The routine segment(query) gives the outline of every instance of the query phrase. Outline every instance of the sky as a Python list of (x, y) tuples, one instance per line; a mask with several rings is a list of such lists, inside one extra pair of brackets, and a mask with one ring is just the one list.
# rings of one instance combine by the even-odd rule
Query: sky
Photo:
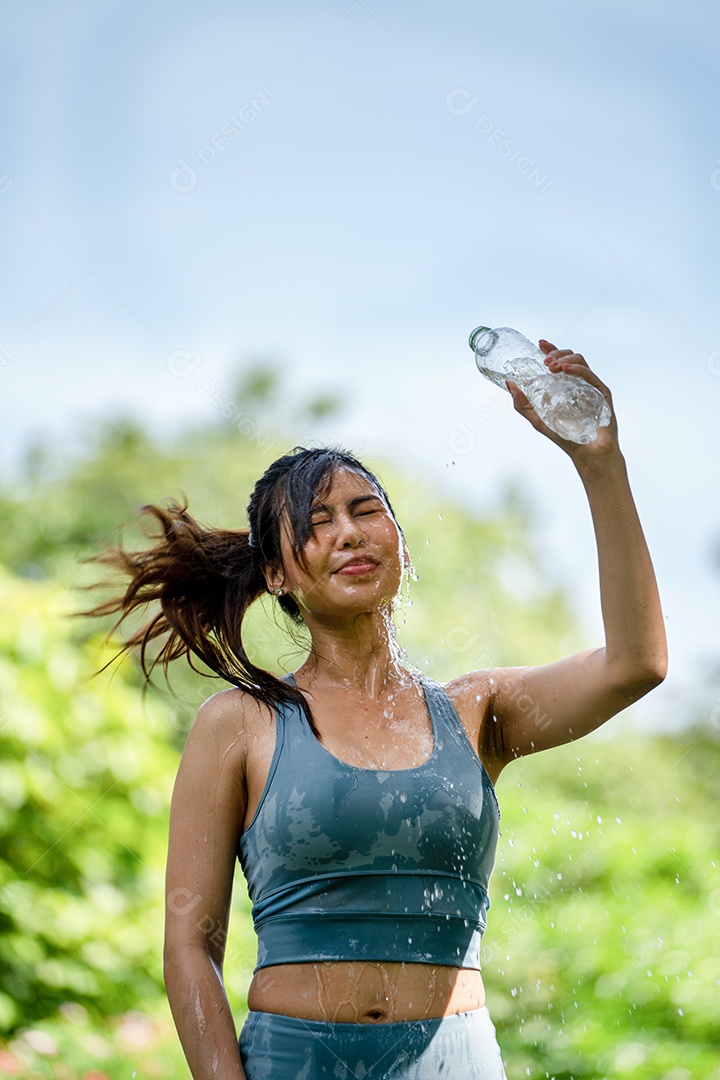
[(304, 433), (307, 440), (333, 439), (374, 460), (389, 457), (415, 478), (480, 510), (492, 508), (509, 479), (517, 483), (537, 510), (539, 547), (551, 575), (566, 582), (592, 643), (602, 631), (594, 542), (585, 495), (569, 460), (511, 409), (510, 398), (479, 376), (466, 340), (473, 326), (507, 326), (580, 352), (612, 392), (633, 490), (658, 575), (670, 646), (670, 676), (653, 695), (653, 718), (680, 724), (701, 714), (720, 729), (720, 685), (705, 678), (718, 653), (720, 597), (717, 422), (720, 393), (720, 328), (716, 319), (720, 209), (720, 134), (716, 120), (720, 16), (715, 2), (519, 0), (513, 4), (352, 2), (119, 2), (7, 5), (0, 51), (0, 452), (7, 475), (39, 436), (71, 445), (100, 418), (119, 412), (135, 415), (160, 432), (210, 417), (230, 395), (238, 367), (264, 357), (283, 365), (288, 399), (332, 388), (348, 402), (343, 414)]

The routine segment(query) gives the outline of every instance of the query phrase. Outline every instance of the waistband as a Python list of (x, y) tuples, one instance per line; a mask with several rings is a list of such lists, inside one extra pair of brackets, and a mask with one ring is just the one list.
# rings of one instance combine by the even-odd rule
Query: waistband
[(277, 916), (257, 928), (258, 938), (258, 959), (255, 971), (272, 965), (316, 961), (359, 961), (424, 963), (442, 966), (480, 969), (480, 948), (484, 925), (469, 925), (467, 920), (452, 916), (441, 919), (411, 915), (334, 915), (327, 913), (314, 916)]
[(320, 875), (274, 891), (254, 905), (252, 913), (258, 940), (258, 968), (275, 964), (327, 960), (353, 960), (398, 961), (479, 968), (480, 943), (485, 930), (489, 898), (480, 882), (449, 875), (415, 873), (358, 873), (348, 879), (338, 874)]
[(438, 1076), (461, 1077), (465, 1080), (506, 1080), (494, 1026), (486, 1006), (477, 1009), (430, 1019), (378, 1023), (318, 1021), (264, 1012), (249, 1012), (239, 1036), (238, 1044), (248, 1080), (285, 1080), (289, 1076), (306, 1076), (315, 1080), (352, 1080), (361, 1076), (369, 1080), (437, 1080)]

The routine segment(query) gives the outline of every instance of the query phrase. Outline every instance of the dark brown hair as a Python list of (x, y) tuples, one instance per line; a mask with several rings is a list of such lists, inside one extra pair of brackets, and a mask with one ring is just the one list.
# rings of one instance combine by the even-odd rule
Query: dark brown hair
[[(138, 647), (141, 667), (148, 682), (156, 665), (161, 665), (167, 680), (169, 663), (183, 655), (194, 670), (193, 657), (199, 658), (213, 673), (271, 707), (283, 702), (295, 702), (303, 708), (317, 736), (311, 710), (299, 689), (252, 663), (246, 652), (242, 634), (242, 621), (250, 605), (268, 589), (261, 568), (281, 566), (281, 520), (287, 521), (293, 552), (300, 563), (311, 531), (311, 505), (326, 493), (337, 470), (344, 467), (362, 474), (373, 484), (395, 517), (386, 493), (375, 475), (350, 453), (335, 447), (297, 448), (273, 462), (256, 484), (247, 507), (249, 529), (229, 530), (203, 527), (189, 514), (187, 502), (169, 501), (167, 507), (146, 504), (141, 511), (153, 519), (159, 528), (147, 536), (156, 543), (142, 552), (129, 552), (119, 545), (93, 556), (91, 560), (128, 574), (126, 591), (79, 615), (120, 614), (107, 636), (111, 636), (130, 614), (156, 601), (160, 606), (153, 616), (124, 642), (116, 658)], [(303, 623), (298, 605), (289, 594), (278, 598), (279, 605), (294, 622)], [(164, 645), (151, 661), (147, 651), (151, 642), (165, 637)]]

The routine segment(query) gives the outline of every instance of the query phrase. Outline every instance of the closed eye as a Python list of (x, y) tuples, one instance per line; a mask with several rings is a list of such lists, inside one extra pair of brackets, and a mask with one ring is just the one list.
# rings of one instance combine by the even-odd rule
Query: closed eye
[[(387, 509), (383, 503), (377, 502), (372, 503), (366, 497), (362, 497), (350, 504), (348, 508), (354, 517), (382, 514), (386, 513)], [(315, 510), (311, 512), (311, 518), (310, 523), (312, 528), (322, 525), (332, 523), (334, 516), (332, 512), (324, 507), (318, 506)], [(325, 514), (324, 517), (315, 516), (320, 514)]]

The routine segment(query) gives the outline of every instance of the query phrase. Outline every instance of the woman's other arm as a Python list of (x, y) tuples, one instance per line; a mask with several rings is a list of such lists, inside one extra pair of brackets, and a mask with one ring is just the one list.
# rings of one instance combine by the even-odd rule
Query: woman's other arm
[(246, 806), (242, 692), (231, 690), (216, 694), (201, 706), (190, 730), (173, 791), (166, 882), (164, 973), (169, 1002), (193, 1080), (245, 1080), (231, 1011), (222, 978), (237, 843), (242, 828)]
[[(563, 448), (572, 459), (587, 493), (596, 537), (605, 644), (544, 666), (499, 669), (483, 673), (490, 693), (481, 738), (487, 752), (500, 766), (515, 758), (577, 739), (593, 730), (663, 681), (667, 668), (667, 646), (662, 612), (654, 571), (629, 484), (625, 462), (618, 445), (614, 409), (610, 426), (599, 429), (597, 440), (584, 446), (567, 442), (549, 430), (535, 414), (524, 395), (516, 387), (512, 390), (516, 409), (525, 414), (531, 423)], [(612, 409), (610, 390), (592, 373), (580, 355), (554, 349), (561, 362), (550, 370), (564, 370), (569, 374), (580, 375), (603, 392)]]

